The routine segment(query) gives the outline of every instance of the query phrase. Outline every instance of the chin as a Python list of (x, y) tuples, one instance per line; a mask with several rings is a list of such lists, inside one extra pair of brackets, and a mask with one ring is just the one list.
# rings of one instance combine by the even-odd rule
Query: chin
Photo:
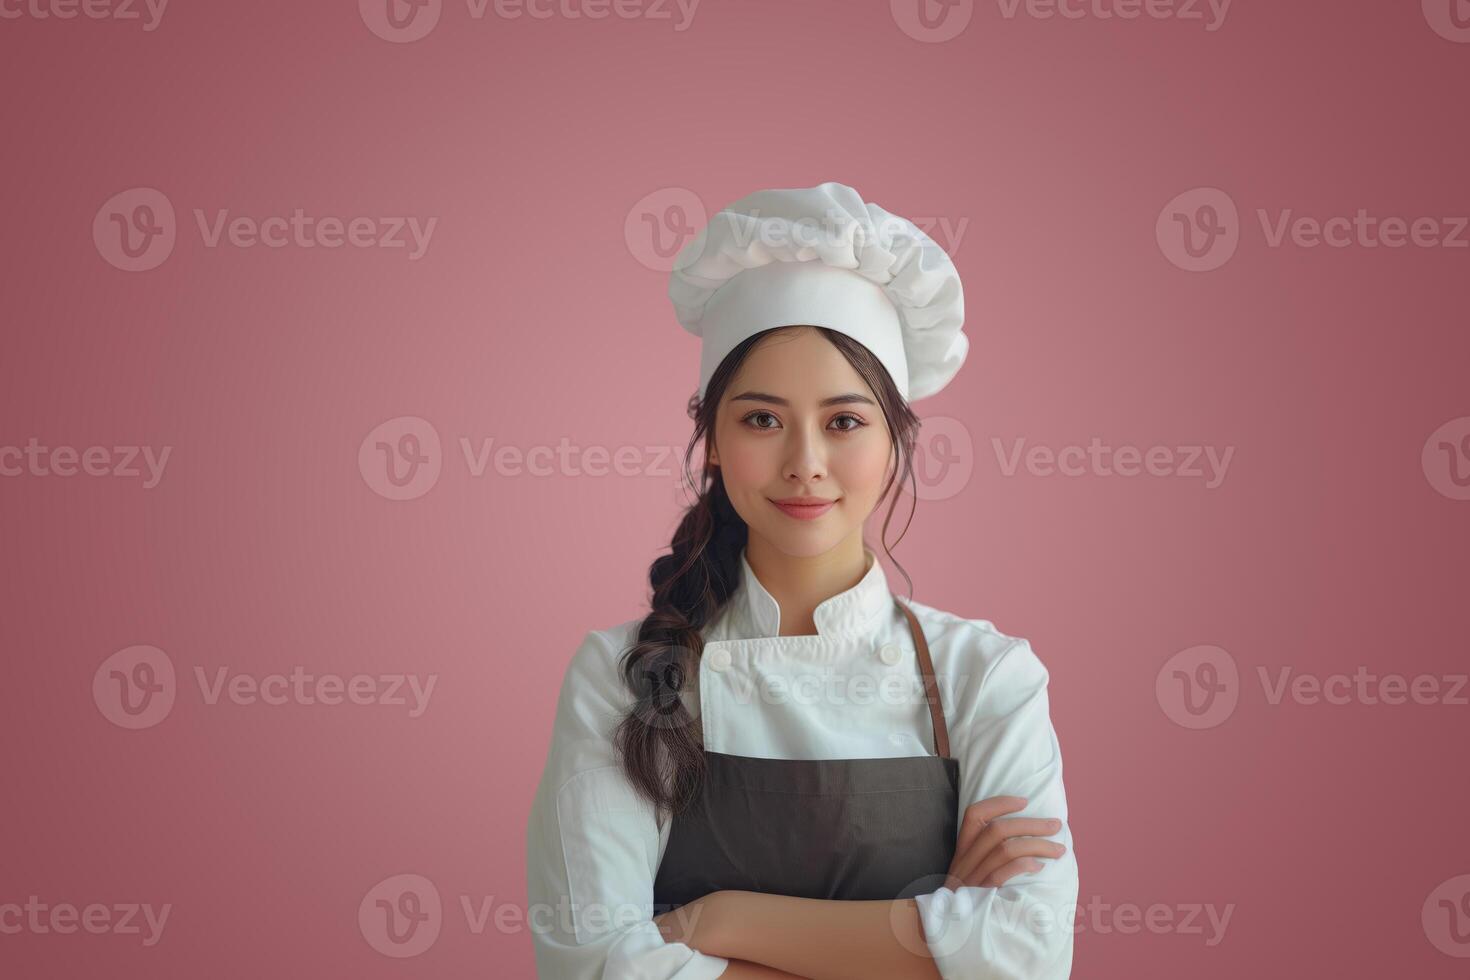
[(809, 558), (819, 556), (828, 552), (847, 536), (851, 529), (816, 528), (804, 529), (785, 528), (763, 535), (782, 553), (791, 557)]

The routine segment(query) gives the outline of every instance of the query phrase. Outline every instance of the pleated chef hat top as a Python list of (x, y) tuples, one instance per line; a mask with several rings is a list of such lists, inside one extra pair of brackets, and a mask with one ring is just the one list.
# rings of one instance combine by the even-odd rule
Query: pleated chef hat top
[(854, 187), (827, 181), (814, 187), (759, 190), (725, 207), (677, 254), (668, 292), (682, 327), (702, 339), (698, 395), (703, 399), (709, 379), (724, 357), (746, 338), (770, 328), (800, 324), (828, 327), (861, 342), (887, 369), (901, 394), (910, 402), (938, 393), (957, 373), (968, 353), (961, 280), (951, 257), (911, 221), (864, 201)]

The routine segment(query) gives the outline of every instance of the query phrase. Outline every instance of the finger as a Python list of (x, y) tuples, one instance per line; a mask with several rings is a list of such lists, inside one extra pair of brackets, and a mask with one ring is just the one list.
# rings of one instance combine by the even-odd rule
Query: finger
[(951, 871), (963, 878), (973, 871), (983, 858), (994, 850), (1003, 840), (1023, 835), (1043, 837), (1056, 833), (1061, 829), (1060, 822), (1052, 819), (1036, 818), (999, 818), (992, 821), (984, 828), (965, 852), (958, 852), (951, 866)]
[(1038, 837), (1020, 836), (1005, 839), (987, 851), (976, 849), (968, 856), (963, 866), (955, 870), (954, 875), (966, 884), (978, 884), (992, 871), (1012, 860), (1025, 857), (1041, 857), (1055, 859), (1065, 852), (1062, 845)]
[(1016, 838), (1008, 841), (987, 856), (965, 880), (967, 884), (984, 882), (990, 875), (1012, 861), (1023, 858), (1053, 860), (1059, 859), (1065, 852), (1065, 847), (1054, 842), (1046, 842), (1033, 838)]
[(986, 887), (999, 887), (1006, 883), (1009, 879), (1019, 874), (1040, 871), (1042, 867), (1041, 861), (1031, 857), (1025, 857), (1010, 862), (993, 871), (983, 880), (979, 884)]
[(984, 881), (989, 874), (1016, 859), (1026, 857), (1056, 860), (1065, 854), (1066, 850), (1065, 846), (1056, 842), (1036, 837), (1014, 837), (1004, 841), (983, 858), (971, 873), (962, 877), (965, 882), (977, 884)]
[(1010, 796), (996, 796), (979, 801), (966, 808), (959, 831), (956, 848), (957, 853), (963, 852), (969, 849), (981, 832), (991, 821), (1005, 813), (1014, 812), (1024, 808), (1027, 802), (1025, 798)]
[[(1006, 841), (1024, 837), (1044, 838), (1059, 831), (1062, 826), (1058, 820), (1038, 818), (1001, 818), (990, 822), (966, 854), (960, 855), (952, 865), (952, 871), (963, 879), (970, 880), (982, 862)], [(1012, 844), (1012, 856), (1019, 856)]]

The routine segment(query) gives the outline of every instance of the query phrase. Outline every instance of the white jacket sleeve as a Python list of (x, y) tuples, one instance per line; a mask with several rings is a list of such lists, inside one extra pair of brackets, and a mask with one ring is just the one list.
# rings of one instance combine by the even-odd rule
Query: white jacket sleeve
[(583, 639), (565, 673), (558, 700), (546, 764), (532, 805), (527, 828), (528, 914), (538, 976), (544, 980), (710, 980), (722, 974), (730, 961), (698, 952), (685, 944), (665, 942), (653, 920), (653, 882), (662, 851), (653, 805), (638, 795), (621, 768), (610, 736), (633, 700), (617, 672), (616, 652), (604, 632), (592, 631)]
[(960, 692), (952, 750), (960, 761), (960, 817), (968, 805), (993, 796), (1009, 795), (1027, 798), (1026, 808), (1002, 816), (1056, 818), (1062, 822), (1061, 831), (1048, 837), (1068, 848), (1062, 858), (1040, 858), (1041, 870), (1014, 875), (1001, 887), (964, 886), (955, 891), (947, 887), (916, 898), (926, 939), (943, 980), (1066, 980), (1071, 972), (1076, 904), (1079, 890), (1078, 868), (1068, 819), (1059, 744), (1049, 717), (1048, 672), (1025, 639), (1014, 639), (985, 669), (976, 688)]

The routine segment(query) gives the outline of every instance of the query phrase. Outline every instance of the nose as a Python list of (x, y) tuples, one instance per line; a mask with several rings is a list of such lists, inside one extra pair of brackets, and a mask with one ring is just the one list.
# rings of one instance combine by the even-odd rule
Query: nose
[(785, 472), (788, 479), (800, 485), (817, 482), (824, 478), (826, 471), (824, 449), (821, 439), (803, 430), (792, 438), (788, 457), (785, 464)]

